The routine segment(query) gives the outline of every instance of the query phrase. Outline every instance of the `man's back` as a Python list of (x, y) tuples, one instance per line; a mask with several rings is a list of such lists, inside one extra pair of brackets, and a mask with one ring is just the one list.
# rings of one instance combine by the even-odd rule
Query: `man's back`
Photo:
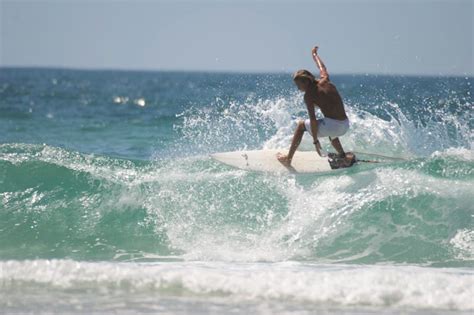
[(347, 119), (342, 99), (335, 86), (327, 79), (316, 80), (314, 87), (305, 92), (305, 101), (313, 104), (314, 105), (318, 106), (325, 117), (338, 120), (343, 120)]

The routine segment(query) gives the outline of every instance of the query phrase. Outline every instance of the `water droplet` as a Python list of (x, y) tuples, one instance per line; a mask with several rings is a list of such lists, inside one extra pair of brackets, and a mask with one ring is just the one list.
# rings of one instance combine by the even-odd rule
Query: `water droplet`
[(145, 100), (142, 98), (135, 100), (135, 104), (139, 106), (144, 107), (146, 104)]

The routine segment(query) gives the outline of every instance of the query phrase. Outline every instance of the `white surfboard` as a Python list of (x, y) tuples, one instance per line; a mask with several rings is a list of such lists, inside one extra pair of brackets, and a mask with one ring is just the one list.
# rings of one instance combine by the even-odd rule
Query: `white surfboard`
[(288, 149), (284, 149), (276, 150), (272, 150), (237, 151), (211, 154), (211, 157), (216, 160), (223, 163), (240, 169), (267, 172), (273, 172), (277, 173), (282, 172), (311, 173), (327, 172), (332, 170), (327, 158), (320, 157), (315, 151), (296, 151), (296, 152), (293, 158), (291, 168), (287, 168), (278, 161), (276, 157), (277, 153), (280, 152), (286, 154)]

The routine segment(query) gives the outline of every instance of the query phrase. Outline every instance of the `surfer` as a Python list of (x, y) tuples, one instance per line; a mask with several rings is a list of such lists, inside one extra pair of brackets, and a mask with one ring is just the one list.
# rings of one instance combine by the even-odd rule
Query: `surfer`
[[(348, 167), (355, 163), (355, 156), (351, 153), (346, 153), (343, 148), (338, 137), (344, 135), (349, 128), (349, 121), (345, 111), (342, 99), (333, 83), (329, 80), (329, 75), (325, 66), (318, 54), (318, 48), (317, 46), (312, 49), (312, 56), (320, 72), (320, 78), (316, 79), (314, 75), (307, 70), (299, 70), (295, 72), (293, 79), (299, 90), (305, 92), (304, 98), (307, 108), (309, 119), (298, 121), (289, 151), (287, 155), (279, 153), (277, 155), (278, 160), (287, 167), (290, 167), (295, 152), (301, 141), (305, 131), (312, 135), (315, 147), (318, 154), (322, 156), (320, 144), (318, 138), (329, 137), (330, 141), (332, 145), (338, 153), (329, 156), (333, 159), (337, 160), (338, 167)], [(315, 110), (316, 105), (325, 117), (321, 119), (316, 119)]]

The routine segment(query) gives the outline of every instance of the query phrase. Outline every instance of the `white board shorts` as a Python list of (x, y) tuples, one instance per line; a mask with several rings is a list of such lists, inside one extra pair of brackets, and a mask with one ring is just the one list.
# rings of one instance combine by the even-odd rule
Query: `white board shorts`
[[(342, 121), (329, 118), (317, 119), (318, 125), (318, 138), (327, 137), (335, 138), (344, 135), (348, 130), (350, 125), (348, 118)], [(311, 135), (312, 135), (310, 123), (310, 119), (305, 119), (304, 123), (306, 131)]]

